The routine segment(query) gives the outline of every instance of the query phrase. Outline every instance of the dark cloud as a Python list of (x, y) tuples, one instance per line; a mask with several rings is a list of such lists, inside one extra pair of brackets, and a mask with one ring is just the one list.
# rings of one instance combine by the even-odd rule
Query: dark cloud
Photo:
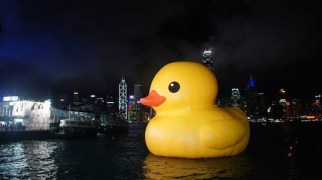
[[(232, 87), (244, 87), (251, 73), (262, 91), (272, 92), (281, 86), (286, 86), (293, 90), (295, 95), (310, 95), (321, 92), (321, 83), (311, 83), (318, 81), (320, 65), (316, 63), (321, 57), (320, 50), (322, 46), (321, 26), (322, 20), (321, 5), (320, 1), (290, 1), (259, 1), (245, 0), (215, 1), (211, 0), (201, 1), (159, 1), (155, 2), (113, 1), (106, 1), (100, 0), (93, 2), (85, 0), (44, 1), (40, 0), (26, 1), (0, 1), (0, 41), (1, 75), (7, 77), (6, 81), (15, 82), (20, 82), (5, 73), (13, 69), (13, 65), (32, 70), (23, 72), (25, 78), (55, 91), (70, 91), (74, 89), (81, 89), (85, 91), (99, 91), (108, 93), (117, 94), (118, 84), (122, 76), (126, 78), (131, 93), (133, 84), (141, 82), (147, 91), (155, 73), (168, 62), (179, 60), (189, 60), (201, 62), (203, 49), (211, 48), (214, 52), (215, 72), (219, 81), (220, 93), (227, 95)], [(299, 83), (308, 85), (301, 92), (298, 87)], [(2, 91), (6, 92), (10, 90), (10, 86), (7, 82)]]

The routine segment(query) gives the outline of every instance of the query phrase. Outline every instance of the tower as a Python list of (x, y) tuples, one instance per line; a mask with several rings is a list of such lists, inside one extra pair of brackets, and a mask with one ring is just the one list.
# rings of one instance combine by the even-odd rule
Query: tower
[(203, 61), (202, 59), (203, 64), (209, 68), (209, 69), (213, 71), (214, 70), (213, 67), (212, 55), (212, 51), (210, 50), (205, 50), (203, 53)]
[(140, 84), (135, 84), (134, 86), (134, 90), (135, 104), (136, 116), (138, 121), (141, 121), (143, 118), (142, 106), (141, 105), (140, 100), (142, 97), (142, 85)]
[(123, 76), (122, 79), (120, 83), (119, 84), (119, 110), (126, 119), (127, 119), (127, 85)]
[(137, 112), (140, 108), (140, 98), (142, 98), (142, 85), (140, 84), (135, 84), (134, 86), (134, 90), (135, 104), (135, 108)]
[(246, 85), (245, 94), (245, 101), (244, 108), (248, 116), (253, 116), (257, 114), (258, 114), (258, 107), (257, 91), (255, 87), (255, 81), (251, 75), (250, 78), (247, 83)]
[(285, 89), (281, 88), (278, 93), (279, 101), (278, 99), (281, 109), (282, 107), (282, 114), (281, 118), (286, 119), (284, 120), (289, 120), (290, 116), (290, 103), (287, 97), (287, 91)]
[(81, 104), (80, 99), (80, 95), (78, 91), (74, 91), (73, 93), (73, 97), (72, 102), (74, 105), (78, 105)]
[(239, 89), (237, 88), (232, 88), (231, 99), (231, 106), (235, 107), (239, 107), (241, 106), (240, 102), (241, 98)]
[(134, 96), (137, 101), (141, 99), (139, 98), (142, 98), (142, 85), (140, 84), (135, 84), (134, 87)]

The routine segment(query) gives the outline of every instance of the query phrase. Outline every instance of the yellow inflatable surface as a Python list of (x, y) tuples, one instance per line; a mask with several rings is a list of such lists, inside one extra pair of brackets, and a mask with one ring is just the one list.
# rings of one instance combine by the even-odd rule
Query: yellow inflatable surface
[(151, 153), (159, 156), (189, 158), (209, 158), (235, 155), (242, 152), (248, 145), (250, 135), (249, 124), (246, 116), (244, 112), (237, 108), (223, 108), (215, 107), (214, 104), (218, 90), (217, 81), (213, 73), (205, 66), (199, 63), (193, 62), (173, 62), (160, 69), (153, 79), (148, 96), (140, 100), (142, 104), (153, 107), (156, 112), (155, 116), (148, 124), (145, 134), (146, 145)]

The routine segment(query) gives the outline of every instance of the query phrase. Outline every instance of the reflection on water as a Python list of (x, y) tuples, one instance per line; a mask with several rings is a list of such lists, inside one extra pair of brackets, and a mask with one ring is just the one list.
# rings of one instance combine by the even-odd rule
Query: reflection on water
[(14, 178), (24, 179), (32, 177), (38, 179), (48, 179), (56, 177), (57, 169), (53, 154), (55, 145), (52, 144), (56, 142), (36, 141), (26, 141), (24, 142), (20, 142), (0, 145), (0, 178), (5, 177), (9, 179), (16, 179)]
[(180, 178), (189, 179), (202, 179), (225, 178), (242, 178), (246, 176), (250, 169), (249, 170), (248, 158), (246, 154), (242, 154), (238, 156), (210, 159), (194, 159), (172, 158), (160, 157), (150, 154), (145, 159), (143, 167), (146, 179), (182, 179)]
[(242, 154), (230, 157), (209, 159), (186, 159), (161, 157), (155, 156), (149, 153), (146, 147), (144, 139), (144, 130), (140, 125), (130, 127), (128, 134), (116, 136), (114, 135), (89, 139), (70, 140), (20, 141), (0, 144), (0, 179), (105, 179), (321, 179), (322, 157), (322, 123), (317, 124), (283, 125), (257, 126), (251, 125), (251, 138), (250, 143), (247, 148)]
[(91, 138), (87, 139), (65, 140), (56, 139), (41, 141), (20, 141), (0, 144), (0, 179), (89, 179), (142, 179), (142, 163), (148, 152), (145, 145), (144, 138), (144, 132), (141, 126), (137, 125), (130, 128), (128, 133), (123, 135), (108, 135), (104, 137)]
[(138, 137), (130, 135), (126, 137), (109, 137), (97, 139), (74, 141), (62, 141), (58, 140), (44, 141), (26, 141), (9, 143), (0, 145), (0, 179), (54, 179), (58, 178), (67, 179), (71, 178), (82, 179), (165, 179), (211, 179), (219, 177), (242, 178), (246, 176), (250, 171), (250, 167), (247, 154), (242, 154), (237, 156), (214, 159), (192, 159), (170, 158), (155, 156), (146, 151), (144, 143), (132, 138)]

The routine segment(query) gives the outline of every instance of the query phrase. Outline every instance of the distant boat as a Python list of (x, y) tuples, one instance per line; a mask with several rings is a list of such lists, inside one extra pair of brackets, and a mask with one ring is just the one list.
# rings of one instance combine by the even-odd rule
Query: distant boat
[(81, 138), (92, 137), (96, 137), (98, 132), (98, 127), (95, 121), (91, 120), (78, 119), (72, 118), (68, 118), (70, 119), (64, 119), (60, 120), (58, 134), (57, 132), (58, 137), (66, 139), (67, 138)]
[(127, 133), (129, 128), (129, 122), (121, 115), (117, 113), (115, 113), (110, 115), (107, 121), (99, 124), (98, 131), (101, 134), (118, 133)]

